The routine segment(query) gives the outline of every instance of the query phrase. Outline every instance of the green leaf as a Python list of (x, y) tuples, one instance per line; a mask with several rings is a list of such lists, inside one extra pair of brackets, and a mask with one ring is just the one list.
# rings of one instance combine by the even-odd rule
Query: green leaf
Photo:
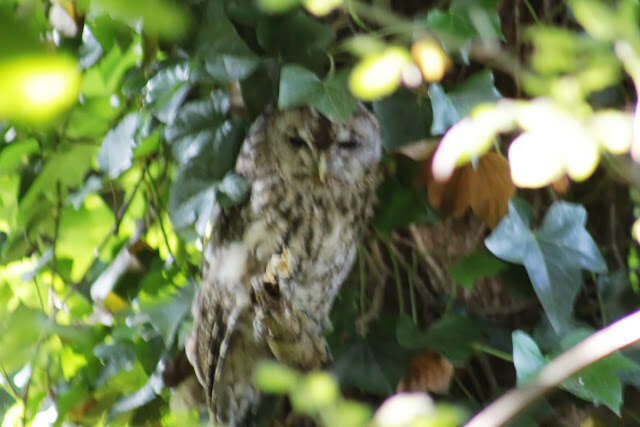
[[(205, 146), (216, 151), (225, 151), (225, 139), (229, 130), (229, 122), (227, 116), (230, 106), (229, 97), (223, 92), (218, 90), (213, 92), (210, 98), (188, 102), (181, 107), (174, 122), (165, 128), (164, 136), (171, 146), (174, 157), (182, 164), (202, 152)], [(217, 172), (222, 176), (227, 170)]]
[(4, 388), (0, 388), (0, 419), (5, 419), (5, 415), (8, 410), (17, 402)]
[(299, 106), (312, 102), (323, 94), (322, 82), (313, 72), (299, 65), (287, 65), (282, 68), (280, 78), (280, 82), (278, 104), (278, 108), (283, 109)]
[(379, 200), (376, 210), (376, 214), (373, 222), (376, 229), (383, 233), (390, 233), (397, 228), (406, 226), (412, 223), (418, 224), (436, 222), (439, 218), (434, 209), (429, 205), (427, 195), (424, 189), (416, 188), (406, 184), (395, 178), (388, 178), (379, 187), (377, 191)]
[(287, 65), (281, 70), (278, 107), (283, 109), (310, 104), (332, 121), (345, 122), (351, 116), (357, 105), (357, 101), (351, 94), (347, 87), (348, 70), (342, 70), (331, 75), (322, 81), (311, 71), (297, 65)]
[(94, 251), (112, 229), (115, 218), (113, 213), (99, 196), (88, 196), (80, 210), (71, 206), (65, 207), (62, 211), (60, 219), (59, 232), (56, 249), (57, 256), (66, 256), (73, 260), (71, 276), (74, 281), (79, 280), (90, 266), (95, 257)]
[(585, 228), (586, 212), (582, 206), (560, 201), (553, 204), (546, 213), (542, 226), (533, 232), (511, 203), (508, 214), (485, 241), (487, 248), (496, 256), (507, 261), (524, 265), (538, 297), (550, 322), (556, 331), (565, 331), (569, 324), (575, 298), (582, 284), (581, 269), (597, 272), (607, 272), (607, 266), (597, 246)]
[(0, 174), (5, 174), (14, 172), (22, 166), (26, 164), (30, 155), (38, 151), (39, 147), (38, 141), (32, 138), (30, 138), (25, 140), (12, 142), (4, 147), (0, 152)]
[(112, 122), (118, 115), (121, 109), (119, 104), (112, 104), (110, 96), (88, 98), (85, 103), (77, 105), (71, 112), (67, 127), (64, 132), (68, 138), (75, 139), (87, 138), (90, 139), (102, 139), (106, 132), (111, 128)]
[(190, 19), (187, 9), (180, 2), (168, 0), (137, 0), (134, 4), (126, 0), (93, 0), (90, 6), (99, 12), (107, 13), (116, 18), (128, 22), (140, 22), (144, 27), (145, 32), (171, 39), (182, 37), (187, 30)]
[[(619, 415), (623, 397), (622, 392), (622, 385), (618, 377), (620, 373), (626, 372), (631, 370), (638, 371), (640, 367), (619, 353), (615, 353), (587, 367), (562, 383), (561, 388), (585, 400), (598, 404), (603, 404)], [(521, 331), (515, 331), (513, 335), (514, 361), (518, 379), (518, 384), (524, 383), (534, 375), (547, 363), (548, 357), (543, 356), (535, 341), (525, 333)], [(562, 339), (561, 346), (563, 350), (569, 349), (589, 336), (593, 331), (578, 328)]]
[(430, 130), (432, 119), (432, 113), (430, 104), (426, 98), (420, 97), (409, 91), (400, 89), (391, 95), (373, 103), (373, 110), (379, 122), (382, 141), (384, 147), (388, 150), (394, 150), (406, 144), (423, 139), (431, 135)]
[(431, 325), (426, 332), (419, 331), (411, 319), (405, 315), (399, 316), (396, 323), (396, 336), (399, 343), (404, 347), (410, 349), (418, 349), (429, 348), (442, 354), (456, 366), (464, 365), (473, 352), (472, 343), (484, 341), (484, 335), (478, 325), (470, 318), (454, 314), (447, 314)]
[(113, 94), (121, 83), (123, 77), (128, 70), (138, 65), (141, 61), (143, 57), (143, 51), (140, 36), (134, 38), (127, 51), (123, 53), (119, 45), (116, 44), (98, 63), (85, 72), (81, 86), (81, 93), (88, 97), (94, 97), (109, 96)]
[(513, 352), (513, 360), (516, 371), (518, 385), (524, 384), (538, 372), (547, 361), (541, 352), (537, 344), (529, 335), (522, 331), (518, 330), (512, 333)]
[(246, 78), (258, 66), (259, 60), (237, 33), (233, 25), (226, 15), (223, 1), (215, 1), (208, 4), (204, 23), (199, 36), (199, 52), (204, 58), (206, 70), (213, 79), (220, 83), (225, 83)]
[(80, 144), (70, 146), (51, 156), (33, 182), (24, 196), (20, 201), (19, 214), (19, 220), (21, 225), (26, 225), (35, 215), (40, 213), (36, 208), (36, 203), (41, 196), (53, 197), (56, 193), (56, 186), (58, 182), (64, 186), (69, 187), (79, 187), (83, 184), (85, 175), (91, 167), (92, 161), (97, 147), (90, 145)]
[(156, 73), (145, 85), (144, 98), (145, 103), (153, 106), (152, 110), (155, 116), (162, 122), (166, 124), (171, 124), (175, 119), (179, 108), (186, 97), (191, 87), (189, 81), (191, 74), (191, 64), (185, 60), (178, 63), (166, 66)]
[(96, 381), (96, 386), (101, 387), (106, 384), (108, 380), (117, 374), (122, 371), (128, 371), (133, 368), (135, 360), (135, 350), (131, 345), (123, 343), (107, 344), (102, 343), (96, 346), (94, 350), (94, 355), (102, 361), (103, 367), (99, 377)]
[(469, 64), (469, 55), (470, 41), (476, 38), (478, 34), (474, 27), (468, 14), (453, 10), (445, 11), (434, 9), (428, 13), (426, 20), (428, 27), (433, 31), (443, 44), (444, 49), (450, 53), (458, 53), (465, 64)]
[(334, 366), (334, 373), (342, 387), (353, 387), (365, 392), (381, 396), (387, 396), (394, 391), (397, 383), (403, 374), (408, 358), (394, 342), (372, 337), (370, 333), (365, 340), (359, 337), (345, 347), (336, 350), (336, 362)]
[(101, 146), (97, 156), (97, 165), (100, 170), (108, 174), (111, 179), (117, 178), (123, 172), (129, 169), (132, 165), (133, 149), (135, 145), (134, 137), (138, 128), (141, 119), (137, 113), (129, 113), (122, 119), (118, 125), (107, 133)]
[(282, 394), (289, 393), (295, 386), (299, 379), (299, 375), (292, 369), (275, 361), (264, 360), (257, 365), (254, 374), (254, 382), (259, 389), (267, 393)]
[[(204, 233), (214, 205), (216, 189), (220, 181), (233, 166), (244, 137), (245, 126), (243, 121), (236, 117), (228, 118), (221, 113), (228, 109), (228, 99), (216, 94), (210, 101), (194, 101), (183, 106), (174, 124), (166, 128), (165, 136), (168, 141), (172, 142), (174, 155), (183, 163), (179, 169), (171, 189), (170, 200), (170, 215), (175, 227), (180, 229), (195, 223), (198, 233)], [(231, 186), (228, 190), (231, 194), (240, 195), (242, 189)]]
[(263, 17), (257, 22), (256, 29), (257, 41), (266, 52), (285, 63), (296, 63), (321, 73), (327, 62), (326, 50), (335, 39), (335, 34), (329, 26), (309, 16), (301, 10), (293, 13), (274, 17)]
[(446, 93), (441, 85), (436, 83), (432, 83), (429, 88), (429, 92), (433, 110), (433, 120), (431, 128), (431, 133), (435, 135), (444, 134), (448, 128), (457, 122), (463, 117), (470, 113), (473, 108), (478, 105), (484, 103), (493, 103), (502, 97), (494, 85), (493, 73), (488, 70), (476, 73), (455, 89)]
[(16, 310), (12, 312), (7, 312), (5, 308), (0, 309), (0, 347), (2, 350), (0, 353), (0, 364), (5, 371), (12, 372), (25, 366), (28, 362), (32, 360), (36, 350), (39, 338), (41, 337), (46, 326), (47, 316), (41, 311), (32, 309), (20, 304)]
[(468, 289), (472, 289), (475, 281), (478, 277), (486, 277), (495, 275), (507, 268), (507, 264), (504, 263), (484, 250), (480, 250), (471, 254), (460, 257), (449, 269), (450, 277), (458, 283)]
[(178, 289), (174, 294), (151, 300), (145, 299), (141, 299), (140, 303), (141, 313), (148, 317), (152, 326), (162, 337), (166, 347), (171, 347), (175, 339), (178, 328), (183, 319), (189, 312), (193, 298), (195, 294), (195, 282), (189, 281), (187, 286)]
[(308, 414), (313, 414), (314, 412), (323, 410), (334, 405), (340, 396), (340, 391), (338, 385), (332, 376), (325, 372), (313, 372), (304, 376), (301, 380), (297, 382), (290, 396), (292, 407), (297, 411)]

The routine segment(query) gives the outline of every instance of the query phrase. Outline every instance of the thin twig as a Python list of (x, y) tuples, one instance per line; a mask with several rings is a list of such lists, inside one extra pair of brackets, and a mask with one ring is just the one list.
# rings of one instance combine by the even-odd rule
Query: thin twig
[(607, 356), (640, 340), (640, 310), (639, 310), (598, 331), (546, 364), (534, 379), (526, 384), (512, 390), (502, 396), (476, 415), (467, 423), (465, 427), (490, 427), (503, 425), (541, 396), (567, 379), (593, 363)]

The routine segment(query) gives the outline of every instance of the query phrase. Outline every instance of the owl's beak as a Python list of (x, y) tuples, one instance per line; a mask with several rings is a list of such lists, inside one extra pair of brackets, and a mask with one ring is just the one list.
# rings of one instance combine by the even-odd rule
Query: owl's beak
[(318, 175), (321, 182), (321, 183), (325, 184), (326, 174), (327, 164), (326, 160), (326, 156), (324, 152), (320, 152), (319, 154), (318, 167)]

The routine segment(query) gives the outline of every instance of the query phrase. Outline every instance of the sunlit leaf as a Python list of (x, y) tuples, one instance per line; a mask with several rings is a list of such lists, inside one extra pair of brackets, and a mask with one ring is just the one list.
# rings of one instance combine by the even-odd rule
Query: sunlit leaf
[(278, 363), (270, 361), (263, 361), (257, 365), (254, 374), (254, 381), (258, 387), (258, 388), (267, 393), (271, 393), (282, 394), (291, 392), (299, 380), (299, 375), (290, 368)]
[(581, 206), (565, 202), (555, 202), (546, 213), (541, 227), (535, 230), (529, 229), (529, 219), (523, 217), (511, 203), (508, 214), (485, 241), (487, 248), (496, 256), (507, 261), (524, 265), (538, 297), (548, 318), (556, 331), (563, 331), (568, 327), (575, 299), (582, 283), (581, 269), (597, 272), (607, 272), (607, 266), (597, 246), (585, 228), (586, 210)]
[(4, 93), (0, 100), (0, 118), (42, 122), (50, 119), (71, 106), (76, 101), (79, 87), (80, 75), (76, 62), (72, 59), (64, 56), (44, 55), (26, 55), (17, 57), (0, 57), (0, 93)]
[(41, 311), (29, 308), (21, 304), (12, 313), (5, 310), (0, 311), (0, 344), (4, 350), (0, 354), (0, 363), (3, 369), (7, 371), (12, 372), (25, 366), (33, 357), (37, 349), (38, 340), (42, 335), (45, 330), (46, 323), (46, 315)]
[(361, 60), (352, 71), (349, 80), (349, 88), (354, 95), (364, 100), (375, 100), (391, 94), (397, 89), (400, 84), (402, 70), (411, 63), (411, 56), (404, 48), (396, 47), (389, 47), (380, 53), (370, 55)]
[(447, 55), (439, 44), (435, 40), (429, 39), (424, 39), (418, 41), (412, 45), (411, 50), (414, 59), (419, 66), (423, 76), (427, 82), (436, 82), (442, 79), (450, 64), (450, 61)]
[(179, 2), (168, 0), (141, 0), (137, 1), (133, 4), (125, 0), (94, 0), (90, 5), (99, 12), (107, 13), (126, 22), (133, 22), (140, 20), (146, 32), (171, 39), (175, 39), (184, 35), (188, 27), (190, 18), (187, 9)]
[(94, 251), (109, 232), (113, 226), (114, 214), (98, 196), (88, 196), (80, 210), (71, 206), (67, 207), (62, 211), (60, 219), (60, 230), (57, 245), (57, 252), (59, 256), (66, 256), (73, 259), (72, 280), (79, 280), (95, 257)]
[(293, 392), (290, 396), (292, 405), (295, 410), (305, 413), (312, 413), (323, 409), (333, 404), (339, 396), (340, 391), (335, 379), (325, 372), (313, 372), (303, 377), (295, 386)]
[(338, 7), (342, 5), (343, 0), (302, 0), (304, 7), (310, 12), (315, 15), (320, 16), (324, 16), (328, 14)]

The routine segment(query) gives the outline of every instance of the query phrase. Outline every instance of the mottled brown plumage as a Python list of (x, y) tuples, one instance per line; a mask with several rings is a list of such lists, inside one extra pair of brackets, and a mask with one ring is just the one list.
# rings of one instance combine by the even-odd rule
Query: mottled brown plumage
[(272, 358), (301, 369), (318, 368), (329, 359), (323, 335), (333, 301), (353, 263), (364, 228), (373, 211), (378, 162), (381, 154), (380, 136), (375, 118), (362, 105), (345, 125), (332, 123), (311, 108), (265, 113), (253, 125), (238, 157), (235, 171), (251, 182), (251, 194), (245, 205), (217, 212), (214, 229), (204, 254), (202, 285), (193, 306), (194, 327), (187, 344), (187, 354), (203, 387), (213, 421), (235, 425), (247, 423), (259, 399), (259, 394), (252, 383), (252, 371), (259, 359)]

